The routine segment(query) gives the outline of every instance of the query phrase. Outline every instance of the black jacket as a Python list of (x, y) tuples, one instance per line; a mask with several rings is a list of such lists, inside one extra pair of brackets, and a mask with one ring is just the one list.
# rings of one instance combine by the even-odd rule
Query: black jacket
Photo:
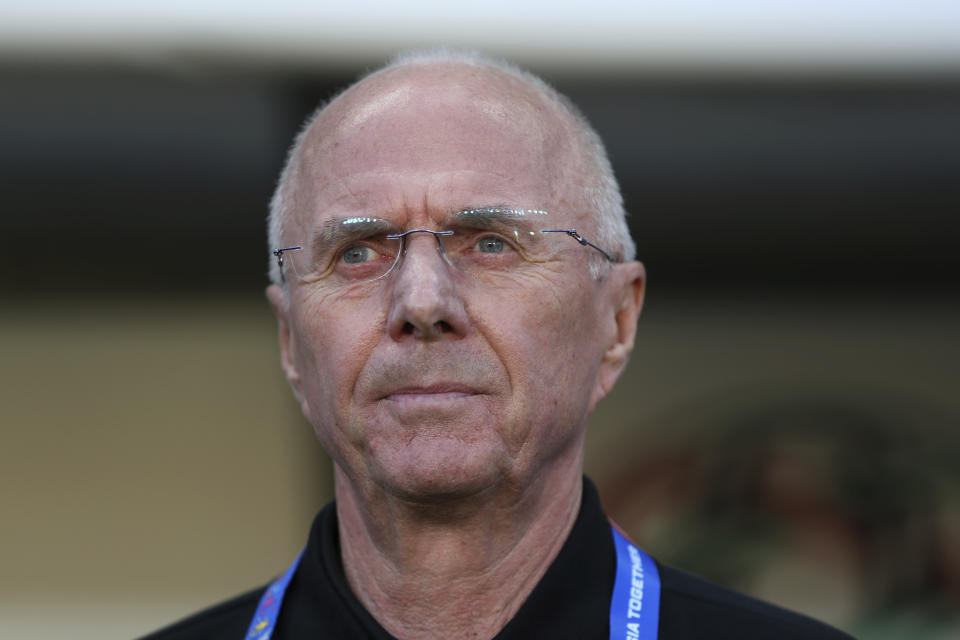
[[(585, 478), (582, 507), (570, 535), (553, 564), (513, 618), (494, 640), (526, 640), (537, 638), (580, 640), (609, 640), (609, 612), (616, 562), (610, 527), (593, 484)], [(349, 588), (341, 565), (335, 507), (332, 503), (320, 511), (313, 524), (304, 556), (287, 590), (272, 640), (394, 640), (363, 607)], [(781, 640), (814, 638), (841, 639), (847, 635), (811, 619), (715, 585), (658, 563), (661, 582), (661, 596), (658, 639), (665, 640), (693, 638), (728, 639), (768, 638)], [(243, 640), (265, 586), (259, 588), (189, 617), (142, 640)]]

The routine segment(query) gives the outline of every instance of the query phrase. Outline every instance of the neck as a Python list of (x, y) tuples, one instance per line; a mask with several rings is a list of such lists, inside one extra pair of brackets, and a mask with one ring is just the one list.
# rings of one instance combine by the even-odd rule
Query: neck
[(335, 472), (338, 517), (342, 556), (347, 580), (357, 597), (385, 629), (398, 638), (492, 638), (513, 617), (559, 553), (578, 515), (582, 491), (581, 466), (574, 464), (540, 474), (537, 480), (521, 488), (504, 487), (472, 500), (462, 500), (455, 504), (414, 504), (384, 495), (361, 495), (338, 468)]

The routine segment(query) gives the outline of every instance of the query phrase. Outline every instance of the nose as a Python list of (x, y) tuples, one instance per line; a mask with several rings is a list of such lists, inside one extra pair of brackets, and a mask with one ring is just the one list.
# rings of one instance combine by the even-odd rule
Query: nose
[(469, 325), (465, 308), (450, 265), (446, 259), (439, 244), (440, 238), (428, 232), (410, 234), (404, 238), (405, 250), (398, 265), (390, 275), (390, 308), (388, 318), (388, 332), (395, 341), (410, 338), (430, 341), (445, 338), (458, 338), (466, 335)]

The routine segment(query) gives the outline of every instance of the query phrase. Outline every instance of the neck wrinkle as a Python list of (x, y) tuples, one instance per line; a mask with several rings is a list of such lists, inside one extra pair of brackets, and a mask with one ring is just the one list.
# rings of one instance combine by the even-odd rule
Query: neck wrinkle
[(432, 517), (422, 504), (413, 507), (389, 500), (363, 500), (339, 469), (335, 470), (338, 522), (342, 560), (347, 582), (361, 603), (386, 630), (401, 640), (456, 637), (481, 639), (492, 638), (509, 622), (557, 557), (578, 516), (582, 497), (582, 474), (579, 465), (558, 465), (520, 492), (507, 490), (483, 498), (476, 506), (454, 510), (455, 517)]

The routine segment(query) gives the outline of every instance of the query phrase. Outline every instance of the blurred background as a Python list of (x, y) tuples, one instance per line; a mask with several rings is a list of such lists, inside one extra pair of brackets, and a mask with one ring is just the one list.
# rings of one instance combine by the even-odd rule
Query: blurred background
[(634, 360), (624, 379), (591, 420), (586, 464), (608, 510), (640, 545), (664, 561), (825, 620), (864, 638), (955, 638), (960, 632), (960, 351), (957, 279), (960, 269), (960, 6), (953, 2), (772, 3), (750, 2), (486, 2), (473, 6), (417, 0), (400, 3), (197, 3), (25, 2), (7, 0), (0, 9), (0, 515), (0, 614), (5, 638), (132, 638), (199, 608), (270, 580), (302, 547), (314, 512), (331, 497), (330, 467), (281, 378), (272, 317), (262, 294), (268, 255), (264, 237), (266, 205), (292, 135), (317, 103), (401, 49), (442, 44), (475, 47), (532, 69), (574, 99), (605, 138), (631, 214), (631, 226), (650, 279)]

